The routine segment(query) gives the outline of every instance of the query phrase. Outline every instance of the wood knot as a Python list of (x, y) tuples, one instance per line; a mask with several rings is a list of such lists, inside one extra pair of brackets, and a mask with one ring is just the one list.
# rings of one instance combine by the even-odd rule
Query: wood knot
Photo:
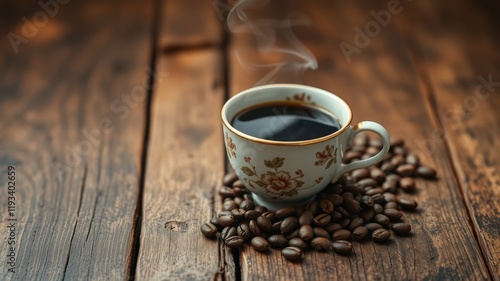
[(168, 221), (167, 223), (166, 221), (164, 228), (168, 229), (172, 231), (177, 231), (186, 232), (188, 229), (188, 225), (186, 222), (180, 221)]

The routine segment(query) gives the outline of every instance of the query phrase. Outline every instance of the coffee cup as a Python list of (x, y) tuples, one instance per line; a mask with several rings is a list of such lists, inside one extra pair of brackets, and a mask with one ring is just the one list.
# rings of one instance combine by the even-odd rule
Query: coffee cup
[[(237, 176), (250, 192), (255, 203), (274, 210), (286, 205), (302, 205), (312, 199), (331, 182), (335, 181), (344, 174), (352, 170), (369, 167), (381, 161), (390, 149), (390, 141), (388, 133), (384, 127), (372, 121), (364, 121), (351, 125), (353, 113), (347, 103), (337, 96), (325, 90), (305, 85), (291, 84), (272, 84), (247, 89), (231, 97), (224, 105), (221, 112), (224, 141), (228, 159)], [(378, 153), (368, 158), (354, 161), (348, 164), (343, 164), (342, 158), (347, 148), (352, 146), (354, 136), (363, 131), (370, 131), (380, 136), (383, 145)]]

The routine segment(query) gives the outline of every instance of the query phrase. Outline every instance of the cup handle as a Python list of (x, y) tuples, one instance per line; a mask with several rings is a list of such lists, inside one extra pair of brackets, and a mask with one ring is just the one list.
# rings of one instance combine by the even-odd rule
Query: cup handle
[(352, 146), (353, 140), (355, 136), (359, 133), (363, 131), (369, 131), (373, 132), (377, 134), (381, 137), (383, 144), (382, 150), (375, 155), (369, 158), (361, 160), (358, 160), (348, 164), (341, 164), (340, 169), (338, 174), (341, 175), (356, 169), (365, 168), (374, 165), (382, 160), (385, 155), (386, 155), (390, 148), (390, 140), (389, 135), (387, 131), (384, 127), (377, 123), (370, 121), (364, 121), (357, 124), (349, 133), (347, 137), (346, 146)]

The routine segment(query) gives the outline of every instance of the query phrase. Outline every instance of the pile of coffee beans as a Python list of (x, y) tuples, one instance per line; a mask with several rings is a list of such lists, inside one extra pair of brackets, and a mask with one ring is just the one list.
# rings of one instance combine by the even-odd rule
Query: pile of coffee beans
[[(287, 206), (274, 211), (268, 211), (265, 207), (255, 205), (249, 192), (232, 171), (225, 176), (219, 194), (223, 199), (222, 211), (208, 222), (201, 225), (201, 231), (206, 237), (213, 238), (219, 236), (229, 248), (241, 247), (248, 242), (256, 251), (265, 252), (270, 248), (281, 249), (282, 255), (289, 260), (301, 260), (306, 250), (325, 251), (332, 251), (338, 254), (349, 255), (354, 250), (351, 241), (361, 241), (370, 239), (377, 243), (383, 243), (390, 239), (392, 235), (406, 235), (411, 232), (411, 225), (406, 222), (402, 211), (414, 212), (419, 204), (408, 196), (416, 189), (414, 178), (436, 179), (436, 170), (421, 164), (418, 155), (407, 151), (404, 146), (404, 141), (400, 139), (391, 139), (391, 149), (385, 158), (378, 165), (364, 169), (359, 169), (341, 177), (335, 182), (329, 184), (315, 199), (304, 206)], [(346, 152), (343, 159), (344, 163), (368, 158), (379, 152), (383, 143), (378, 139), (372, 139), (360, 133), (355, 139), (353, 145)]]

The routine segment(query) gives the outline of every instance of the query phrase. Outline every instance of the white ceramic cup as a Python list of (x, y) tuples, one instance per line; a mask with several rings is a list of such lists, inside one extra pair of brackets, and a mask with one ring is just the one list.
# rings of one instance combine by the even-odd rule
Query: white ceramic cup
[[(251, 191), (254, 202), (271, 210), (275, 210), (285, 205), (300, 205), (309, 201), (330, 183), (349, 171), (374, 165), (383, 159), (390, 147), (389, 135), (385, 128), (377, 123), (369, 121), (364, 121), (352, 126), (352, 112), (348, 105), (339, 97), (327, 91), (317, 88), (303, 85), (291, 84), (273, 84), (251, 88), (239, 93), (228, 100), (222, 108), (223, 135), (227, 154), (231, 165), (239, 179)], [(231, 123), (234, 117), (246, 109), (257, 106), (277, 102), (282, 102), (284, 106), (291, 103), (316, 107), (325, 110), (335, 117), (340, 122), (341, 128), (333, 133), (319, 138), (297, 141), (275, 141), (262, 138), (245, 134), (233, 127)], [(355, 135), (363, 131), (369, 131), (374, 132), (380, 136), (384, 146), (379, 153), (367, 159), (355, 161), (349, 164), (342, 164), (342, 157), (347, 147), (351, 146)], [(279, 122), (276, 122), (261, 130), (263, 136), (266, 131), (279, 129)]]

